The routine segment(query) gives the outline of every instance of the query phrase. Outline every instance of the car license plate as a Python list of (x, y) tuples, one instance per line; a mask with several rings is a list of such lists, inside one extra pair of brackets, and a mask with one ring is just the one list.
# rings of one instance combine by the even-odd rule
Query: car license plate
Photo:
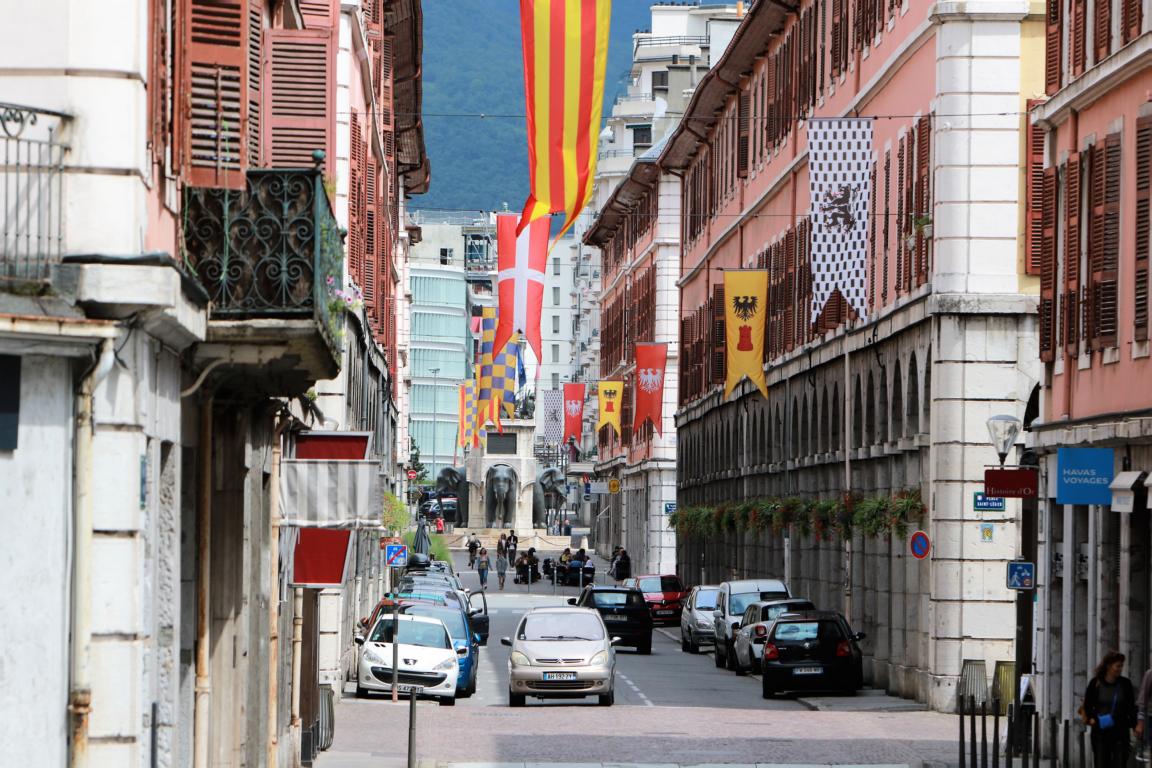
[(794, 668), (793, 673), (795, 675), (817, 675), (822, 674), (823, 670), (822, 667), (816, 666), (807, 666), (803, 667), (798, 667)]
[(654, 611), (658, 615), (670, 615), (674, 612), (669, 609), (662, 609)]
[(576, 680), (577, 676), (575, 672), (543, 672), (543, 680), (548, 681), (569, 681)]
[(606, 622), (622, 622), (627, 620), (627, 616), (615, 615), (610, 614), (603, 617)]

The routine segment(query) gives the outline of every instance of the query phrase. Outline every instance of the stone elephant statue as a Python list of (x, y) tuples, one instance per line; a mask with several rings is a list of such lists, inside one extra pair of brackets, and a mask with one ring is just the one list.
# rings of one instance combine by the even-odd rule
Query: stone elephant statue
[(502, 464), (491, 467), (488, 471), (485, 482), (486, 519), (489, 527), (494, 528), (501, 528), (515, 519), (515, 512), (518, 493), (517, 485), (518, 479), (515, 472), (511, 467)]
[(548, 523), (546, 518), (550, 494), (553, 507), (563, 509), (566, 498), (566, 486), (564, 473), (558, 468), (550, 467), (540, 471), (535, 484), (533, 503), (533, 525), (543, 525)]
[(462, 467), (444, 467), (437, 476), (436, 487), (438, 493), (442, 495), (454, 495), (457, 499), (457, 512), (455, 521), (446, 521), (466, 525), (468, 520), (469, 492), (466, 468)]

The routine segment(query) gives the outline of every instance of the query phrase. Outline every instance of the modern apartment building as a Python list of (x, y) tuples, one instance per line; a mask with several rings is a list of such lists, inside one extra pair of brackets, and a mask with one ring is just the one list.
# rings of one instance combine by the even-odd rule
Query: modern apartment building
[(1152, 453), (1149, 326), (1150, 191), (1152, 184), (1152, 18), (1142, 3), (1104, 0), (1050, 0), (1046, 3), (1044, 82), (1036, 89), (1027, 148), (1029, 263), (1040, 276), (1039, 347), (1041, 367), (1039, 408), (1032, 415), (1029, 441), (1041, 469), (1039, 500), (1029, 534), (1035, 538), (1038, 592), (1034, 657), (1039, 680), (1039, 708), (1051, 725), (1074, 717), (1088, 678), (1104, 652), (1115, 649), (1127, 654), (1133, 678), (1147, 668), (1152, 650), (1149, 493)]
[(582, 288), (577, 287), (577, 275), (580, 268), (577, 259), (574, 240), (571, 236), (567, 236), (554, 246), (548, 259), (544, 282), (545, 287), (541, 319), (541, 329), (542, 357), (539, 361), (539, 371), (535, 384), (535, 389), (560, 389), (564, 382), (571, 381), (573, 362), (581, 352), (586, 351), (587, 342), (577, 340), (576, 321)]
[[(1023, 418), (1041, 371), (1034, 359), (1038, 279), (1026, 258), (1023, 156), (1027, 136), (1026, 101), (1044, 90), (1037, 41), (1043, 24), (1026, 5), (811, 0), (791, 11), (769, 2), (753, 3), (724, 53), (697, 86), (682, 121), (659, 154), (659, 171), (680, 181), (680, 374), (678, 423), (678, 569), (693, 582), (748, 576), (784, 577), (792, 591), (845, 614), (856, 630), (864, 632), (865, 676), (871, 685), (952, 710), (966, 659), (983, 669), (1014, 658), (1015, 594), (1005, 587), (1006, 563), (1020, 554), (1020, 504), (1014, 499), (992, 512), (975, 503), (986, 465), (997, 460), (984, 422), (999, 413)], [(871, 153), (851, 159), (865, 164), (871, 188), (863, 267), (848, 276), (813, 318), (814, 263), (812, 258), (809, 129), (816, 118), (868, 118)], [(764, 361), (767, 398), (746, 380), (725, 399), (726, 346), (724, 271), (752, 267), (768, 272)], [(920, 528), (932, 541), (931, 558), (910, 557), (908, 535)], [(846, 162), (847, 132), (832, 142), (832, 162)]]

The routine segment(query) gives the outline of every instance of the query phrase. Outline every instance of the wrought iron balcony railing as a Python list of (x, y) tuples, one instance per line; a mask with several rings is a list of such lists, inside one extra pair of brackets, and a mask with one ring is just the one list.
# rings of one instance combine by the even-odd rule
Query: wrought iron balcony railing
[(321, 169), (249, 170), (244, 190), (186, 187), (184, 217), (184, 263), (209, 293), (212, 301), (211, 318), (221, 319), (314, 317), (327, 343), (335, 352), (342, 328), (344, 236), (332, 213)]
[(62, 113), (0, 102), (0, 287), (7, 281), (41, 281), (49, 279), (51, 266), (59, 261), (63, 251), (63, 179), (64, 155), (68, 148), (59, 141), (60, 127), (70, 117)]

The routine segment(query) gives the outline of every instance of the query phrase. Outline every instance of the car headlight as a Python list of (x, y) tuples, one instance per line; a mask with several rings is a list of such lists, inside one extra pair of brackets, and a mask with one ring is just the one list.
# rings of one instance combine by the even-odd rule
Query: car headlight
[(512, 651), (510, 658), (511, 664), (514, 666), (530, 666), (531, 662), (527, 656), (521, 652), (517, 651)]
[(589, 666), (608, 666), (609, 658), (607, 651), (599, 651), (589, 661)]
[(365, 647), (363, 654), (365, 659), (370, 663), (379, 664), (385, 663), (385, 659), (380, 654), (378, 650), (371, 647)]
[(456, 659), (450, 658), (443, 661), (434, 667), (434, 671), (447, 671), (453, 669), (456, 665)]
[(698, 629), (712, 629), (713, 627), (712, 622), (702, 619), (698, 619), (696, 623)]

